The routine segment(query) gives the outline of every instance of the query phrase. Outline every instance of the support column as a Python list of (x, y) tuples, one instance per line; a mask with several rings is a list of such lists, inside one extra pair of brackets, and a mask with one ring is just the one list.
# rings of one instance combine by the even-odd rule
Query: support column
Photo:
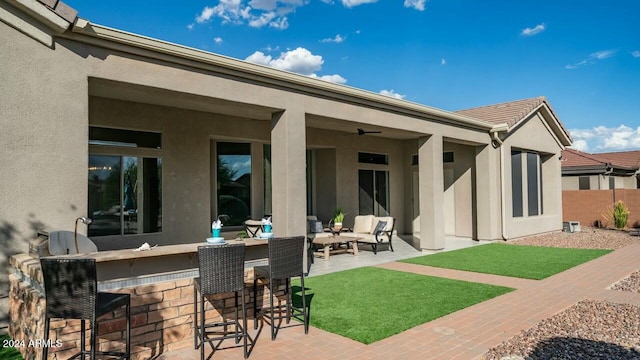
[(420, 218), (420, 245), (421, 249), (436, 250), (444, 249), (445, 245), (444, 226), (444, 212), (443, 208), (444, 194), (443, 171), (443, 140), (441, 135), (432, 135), (428, 138), (421, 138), (418, 145), (419, 167), (419, 196)]
[(298, 109), (289, 109), (285, 111), (273, 114), (271, 124), (272, 177), (272, 212), (274, 224), (273, 229), (275, 235), (279, 237), (306, 235), (306, 153), (305, 116), (304, 112)]
[(476, 208), (477, 240), (495, 240), (501, 238), (501, 223), (502, 219), (501, 212), (501, 198), (500, 149), (495, 149), (489, 145), (476, 147)]

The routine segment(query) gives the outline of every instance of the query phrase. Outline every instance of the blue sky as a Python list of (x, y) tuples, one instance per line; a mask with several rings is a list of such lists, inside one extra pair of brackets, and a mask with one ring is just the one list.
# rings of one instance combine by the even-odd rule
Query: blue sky
[(632, 0), (591, 1), (547, 0), (532, 1), (422, 0), (225, 0), (199, 1), (93, 1), (65, 0), (67, 4), (79, 11), (79, 16), (92, 22), (236, 58), (316, 77), (446, 110), (456, 110), (539, 96), (546, 97), (575, 140), (574, 147), (589, 152), (619, 151), (640, 148), (640, 27), (638, 23), (640, 1)]

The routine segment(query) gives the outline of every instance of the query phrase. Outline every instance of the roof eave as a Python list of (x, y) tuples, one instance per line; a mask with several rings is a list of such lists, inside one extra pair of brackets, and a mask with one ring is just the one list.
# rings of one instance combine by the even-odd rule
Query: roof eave
[(425, 117), (434, 120), (474, 129), (488, 131), (492, 129), (493, 125), (476, 119), (408, 101), (393, 98), (383, 95), (302, 75), (247, 62), (176, 44), (91, 23), (84, 19), (78, 18), (71, 32), (64, 33), (61, 37), (109, 48), (125, 51), (122, 47), (109, 46), (115, 44), (129, 46), (128, 52), (134, 52), (134, 49), (144, 49), (153, 53), (165, 55), (162, 60), (184, 63), (177, 59), (199, 62), (203, 64), (212, 65), (220, 69), (225, 69), (235, 76), (243, 77), (268, 83), (296, 89), (315, 94), (337, 98), (349, 97), (351, 101), (411, 115)]

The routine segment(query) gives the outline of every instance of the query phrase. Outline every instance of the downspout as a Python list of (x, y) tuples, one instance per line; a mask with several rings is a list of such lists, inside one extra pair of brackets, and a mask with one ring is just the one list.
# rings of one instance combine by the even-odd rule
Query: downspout
[(490, 132), (492, 139), (491, 143), (494, 148), (500, 148), (500, 172), (499, 179), (500, 177), (501, 195), (501, 235), (503, 240), (508, 240), (506, 229), (506, 207), (505, 200), (504, 161), (504, 149), (503, 142), (499, 136), (499, 132), (508, 130), (508, 124), (501, 124), (495, 126)]

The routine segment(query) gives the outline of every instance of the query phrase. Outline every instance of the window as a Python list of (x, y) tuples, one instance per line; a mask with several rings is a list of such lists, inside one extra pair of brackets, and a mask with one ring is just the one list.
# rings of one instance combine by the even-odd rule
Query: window
[(540, 167), (539, 164), (539, 155), (535, 153), (526, 152), (527, 166), (527, 186), (528, 208), (528, 216), (536, 215), (540, 215), (539, 206), (540, 193), (539, 184), (539, 177), (538, 171)]
[(222, 220), (225, 225), (233, 226), (236, 225), (243, 225), (244, 221), (250, 218), (251, 214), (251, 145), (247, 143), (218, 142), (216, 145), (217, 163), (217, 201), (218, 217), (226, 215)]
[(524, 216), (524, 204), (526, 198), (527, 208), (527, 216), (534, 216), (543, 214), (542, 177), (542, 160), (539, 153), (518, 151), (513, 150), (511, 154), (511, 159), (512, 171), (511, 175), (512, 185), (512, 213), (513, 217), (520, 217)]
[(513, 217), (523, 217), (523, 200), (522, 177), (522, 155), (520, 151), (512, 151), (511, 155), (512, 185), (512, 201)]
[(361, 163), (373, 164), (388, 165), (388, 155), (383, 154), (379, 154), (369, 153), (359, 152), (358, 155), (358, 162)]
[(443, 153), (443, 163), (453, 163), (454, 161), (454, 152), (452, 151), (446, 151), (444, 152)]
[(361, 170), (359, 172), (359, 214), (364, 215), (372, 214), (378, 216), (388, 216), (390, 211), (389, 200), (389, 171), (369, 170)]
[(614, 190), (615, 188), (615, 177), (611, 175), (609, 177), (609, 188), (610, 190)]
[[(136, 148), (161, 149), (161, 133), (93, 127), (89, 127), (89, 143), (93, 149), (102, 149), (100, 154), (89, 153), (88, 176), (88, 212), (93, 221), (88, 228), (88, 235), (93, 237), (111, 235), (126, 235), (162, 232), (162, 160), (158, 157), (138, 156)], [(113, 147), (118, 147), (118, 153), (123, 155), (107, 155)]]
[(578, 178), (579, 182), (579, 190), (590, 190), (590, 177), (586, 176), (582, 176)]

